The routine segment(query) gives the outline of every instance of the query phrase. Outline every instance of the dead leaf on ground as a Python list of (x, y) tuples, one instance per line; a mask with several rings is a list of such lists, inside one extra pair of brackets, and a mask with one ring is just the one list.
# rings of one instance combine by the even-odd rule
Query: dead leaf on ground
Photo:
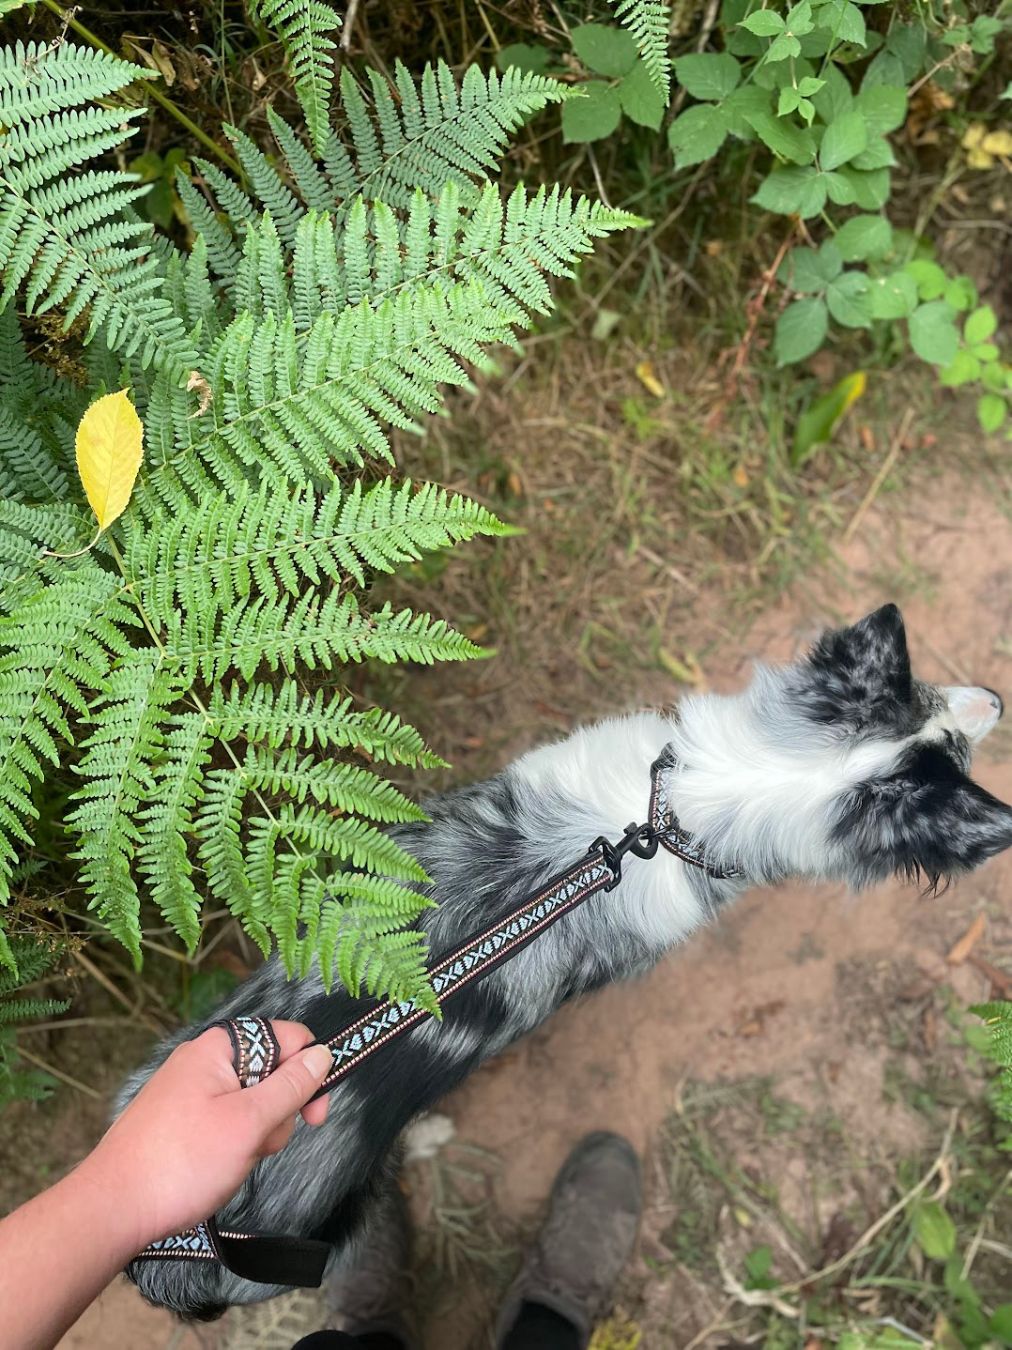
[(635, 373), (641, 384), (656, 398), (663, 398), (666, 392), (665, 387), (657, 376), (652, 362), (647, 359), (638, 363), (635, 367)]
[(984, 934), (986, 926), (985, 916), (983, 912), (978, 914), (961, 938), (955, 943), (948, 953), (946, 959), (950, 965), (961, 965), (966, 961), (976, 944)]

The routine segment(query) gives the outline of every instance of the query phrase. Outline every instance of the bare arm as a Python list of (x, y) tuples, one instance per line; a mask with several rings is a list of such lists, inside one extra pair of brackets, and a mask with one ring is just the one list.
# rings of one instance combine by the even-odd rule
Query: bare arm
[(327, 1098), (306, 1105), (333, 1063), (325, 1047), (304, 1048), (313, 1036), (301, 1023), (277, 1021), (272, 1024), (284, 1057), (277, 1071), (263, 1083), (241, 1092), (232, 1064), (226, 1031), (217, 1027), (176, 1048), (90, 1154), (67, 1176), (0, 1222), (0, 1308), (7, 1350), (45, 1350), (53, 1345), (120, 1269), (149, 1242), (186, 1228), (211, 1214), (237, 1190), (256, 1161), (285, 1147), (301, 1107), (306, 1124), (319, 1125), (326, 1115)]

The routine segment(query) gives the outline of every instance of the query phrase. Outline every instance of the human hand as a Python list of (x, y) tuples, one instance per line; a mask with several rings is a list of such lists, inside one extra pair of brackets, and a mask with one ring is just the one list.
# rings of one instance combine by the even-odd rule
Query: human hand
[(233, 1065), (230, 1039), (224, 1028), (214, 1027), (173, 1050), (76, 1171), (107, 1207), (114, 1196), (118, 1222), (123, 1225), (135, 1252), (151, 1241), (183, 1230), (210, 1215), (237, 1191), (256, 1161), (281, 1150), (290, 1138), (300, 1111), (306, 1124), (317, 1127), (326, 1117), (328, 1098), (308, 1102), (333, 1065), (326, 1046), (308, 1045), (313, 1035), (302, 1023), (278, 1020), (271, 1023), (282, 1054), (275, 1073), (256, 1086), (241, 1090)]

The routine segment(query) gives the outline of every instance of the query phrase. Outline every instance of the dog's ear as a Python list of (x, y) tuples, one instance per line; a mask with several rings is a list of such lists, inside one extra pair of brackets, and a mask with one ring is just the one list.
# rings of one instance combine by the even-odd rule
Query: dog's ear
[(948, 755), (936, 745), (921, 745), (911, 752), (902, 766), (892, 774), (865, 781), (846, 795), (832, 837), (844, 850), (850, 881), (859, 886), (879, 881), (897, 872), (911, 879), (921, 875), (935, 889), (943, 879), (974, 869), (988, 858), (1012, 846), (1012, 809), (968, 778)]
[(826, 724), (838, 723), (853, 729), (888, 726), (902, 734), (912, 714), (912, 679), (904, 622), (897, 606), (888, 603), (850, 627), (826, 632), (817, 642), (804, 666), (805, 685), (801, 693), (807, 714), (814, 720)]

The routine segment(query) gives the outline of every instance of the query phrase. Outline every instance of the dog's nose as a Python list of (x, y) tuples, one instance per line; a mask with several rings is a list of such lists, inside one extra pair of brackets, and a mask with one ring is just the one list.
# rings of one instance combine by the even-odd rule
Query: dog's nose
[(986, 693), (990, 696), (997, 711), (998, 718), (1002, 718), (1004, 711), (1004, 702), (1000, 694), (990, 688), (984, 687)]

